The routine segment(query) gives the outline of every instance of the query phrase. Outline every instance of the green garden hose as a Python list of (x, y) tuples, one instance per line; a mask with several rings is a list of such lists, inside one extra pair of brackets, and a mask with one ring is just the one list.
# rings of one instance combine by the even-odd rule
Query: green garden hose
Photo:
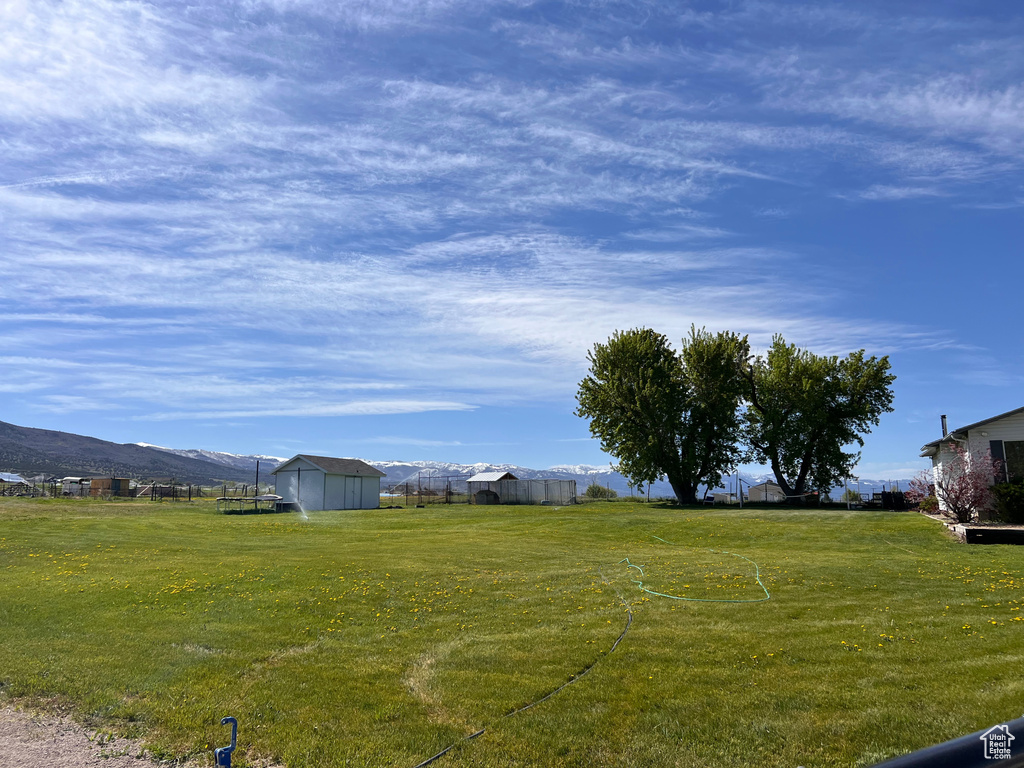
[[(743, 559), (752, 564), (755, 569), (755, 579), (764, 592), (765, 597), (754, 599), (695, 598), (673, 595), (655, 591), (647, 588), (641, 579), (631, 579), (638, 587), (642, 591), (652, 595), (680, 601), (729, 603), (754, 603), (767, 601), (771, 597), (769, 592), (761, 580), (757, 563), (749, 558), (738, 554), (722, 550), (708, 549), (708, 551), (718, 554), (724, 554)], [(644, 574), (642, 566), (633, 564), (628, 557), (620, 560), (617, 564), (625, 563), (627, 567), (637, 570), (642, 578)], [(653, 534), (652, 537), (672, 546), (681, 546)]]

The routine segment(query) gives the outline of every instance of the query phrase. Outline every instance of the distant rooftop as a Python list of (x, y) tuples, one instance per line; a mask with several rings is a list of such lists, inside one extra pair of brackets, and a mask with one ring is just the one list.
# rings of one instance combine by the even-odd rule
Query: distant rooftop
[(358, 459), (327, 457), (303, 454), (299, 454), (279, 465), (271, 474), (275, 474), (290, 463), (300, 458), (310, 463), (329, 474), (354, 475), (385, 477), (386, 473), (379, 470), (363, 461)]
[(497, 482), (503, 480), (517, 480), (516, 476), (509, 472), (505, 471), (492, 471), (479, 473), (469, 478), (467, 482)]

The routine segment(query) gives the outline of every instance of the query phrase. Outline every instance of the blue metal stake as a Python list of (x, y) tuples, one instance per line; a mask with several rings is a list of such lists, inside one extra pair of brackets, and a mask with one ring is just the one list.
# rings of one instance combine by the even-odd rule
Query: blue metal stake
[(217, 748), (215, 750), (215, 762), (218, 767), (231, 768), (231, 754), (236, 747), (237, 737), (237, 720), (233, 717), (223, 717), (220, 724), (225, 725), (230, 723), (232, 727), (231, 740), (230, 746)]

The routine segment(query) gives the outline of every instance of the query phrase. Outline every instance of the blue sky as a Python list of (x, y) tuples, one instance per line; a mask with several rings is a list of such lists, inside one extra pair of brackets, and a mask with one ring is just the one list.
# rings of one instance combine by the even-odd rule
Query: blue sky
[(572, 410), (588, 349), (618, 329), (649, 325), (678, 341), (692, 324), (746, 334), (759, 351), (777, 334), (819, 353), (889, 355), (897, 378), (895, 409), (868, 438), (859, 472), (864, 477), (903, 477), (922, 467), (918, 447), (939, 436), (939, 413), (958, 426), (1024, 405), (1020, 296), (1024, 234), (1024, 24), (1016, 3), (530, 2), (523, 0), (264, 0), (164, 3), (15, 1), (0, 8), (0, 420), (116, 440), (278, 455), (306, 452), (381, 458), (511, 462), (535, 467), (608, 461)]

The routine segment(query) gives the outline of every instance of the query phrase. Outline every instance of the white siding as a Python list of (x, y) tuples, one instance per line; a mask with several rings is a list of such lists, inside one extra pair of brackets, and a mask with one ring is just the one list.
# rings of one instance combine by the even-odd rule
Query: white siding
[[(287, 470), (279, 472), (275, 475), (275, 485), (277, 494), (286, 502), (297, 502), (304, 511), (325, 509), (324, 502), (325, 473), (304, 460), (297, 459), (290, 463)], [(301, 476), (301, 488), (297, 487)]]
[(379, 507), (379, 492), (380, 482), (378, 477), (336, 475), (332, 474), (326, 476), (325, 495), (323, 509), (336, 510), (359, 509), (374, 509)]
[[(988, 440), (1008, 440), (1013, 441), (1024, 440), (1024, 413), (1019, 413), (981, 426), (970, 431), (969, 438), (973, 443), (976, 439), (984, 442), (984, 448), (988, 449)], [(981, 436), (980, 432), (988, 432), (987, 436)]]
[(380, 507), (380, 477), (362, 477), (362, 493), (361, 508), (366, 509), (375, 509)]
[(291, 503), (297, 501), (297, 473), (292, 471), (280, 472), (275, 475), (275, 492), (282, 497), (282, 501)]
[(780, 486), (773, 483), (764, 483), (757, 485), (749, 486), (748, 497), (751, 502), (766, 502), (781, 503), (786, 501), (786, 497)]
[[(950, 448), (948, 442), (944, 442), (939, 444), (939, 450), (937, 454), (932, 457), (933, 465), (933, 470), (932, 483), (936, 482), (936, 478), (941, 477), (944, 471), (944, 468), (949, 461), (954, 458), (955, 454)], [(947, 511), (947, 508), (943, 500), (939, 497), (938, 501), (940, 511)]]
[[(379, 509), (380, 477), (328, 474), (301, 458), (297, 458), (287, 465), (287, 469), (276, 473), (276, 492), (286, 502), (298, 502), (304, 511), (359, 509)], [(301, 493), (297, 492), (298, 479), (301, 474)]]
[(339, 475), (328, 475), (327, 478), (325, 498), (325, 509), (344, 509), (348, 508), (345, 504), (345, 485), (346, 477)]
[(301, 473), (299, 501), (300, 507), (306, 511), (325, 509), (324, 500), (324, 486), (325, 476), (322, 471), (313, 469), (308, 471), (304, 469)]
[(990, 441), (997, 440), (1006, 442), (1011, 441), (1024, 441), (1024, 414), (1014, 414), (1003, 419), (983, 425), (970, 431), (967, 436), (971, 458), (983, 458), (990, 449)]

